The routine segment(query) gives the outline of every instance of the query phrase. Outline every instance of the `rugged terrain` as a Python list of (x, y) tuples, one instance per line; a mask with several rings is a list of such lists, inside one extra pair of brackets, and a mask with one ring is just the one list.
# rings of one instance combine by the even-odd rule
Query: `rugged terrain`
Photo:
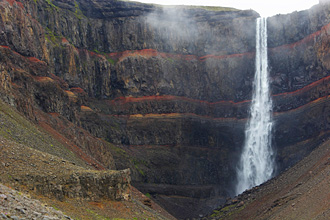
[[(9, 128), (16, 116), (2, 122), (1, 136), (9, 136), (30, 147), (61, 157), (78, 165), (100, 170), (131, 169), (132, 184), (144, 193), (150, 195), (171, 213), (180, 218), (204, 215), (225, 202), (227, 197), (231, 196), (235, 179), (235, 169), (244, 138), (244, 129), (248, 115), (254, 71), (255, 20), (259, 15), (253, 11), (241, 11), (229, 8), (187, 7), (167, 7), (123, 1), (83, 0), (76, 1), (60, 0), (0, 0), (0, 97), (6, 103), (12, 106), (56, 141), (42, 143), (33, 141), (33, 135), (41, 133), (30, 131), (29, 124), (17, 130)], [(278, 173), (293, 165), (307, 155), (329, 135), (329, 91), (330, 70), (329, 60), (330, 4), (325, 2), (305, 11), (271, 17), (268, 21), (271, 86), (274, 106), (274, 118), (276, 122), (273, 142), (277, 152)]]
[(224, 206), (214, 211), (212, 215), (204, 219), (295, 219), (323, 219), (325, 220), (330, 218), (330, 193), (329, 189), (330, 177), (330, 139), (324, 140), (322, 144), (319, 146), (310, 154), (294, 166), (278, 176), (263, 184), (245, 192), (237, 197), (228, 201)]
[(25, 119), (22, 115), (6, 104), (1, 102), (0, 111), (0, 121), (1, 125), (0, 132), (0, 205), (1, 219), (27, 219), (111, 219), (115, 218), (134, 219), (144, 218), (151, 219), (175, 219), (149, 198), (131, 186), (130, 170), (114, 171), (99, 171), (83, 157), (78, 157), (67, 149), (52, 136)]

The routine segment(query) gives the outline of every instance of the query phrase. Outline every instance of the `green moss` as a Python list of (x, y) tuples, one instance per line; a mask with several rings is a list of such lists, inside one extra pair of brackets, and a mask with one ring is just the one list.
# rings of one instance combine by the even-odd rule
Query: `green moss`
[(246, 206), (247, 205), (244, 205), (238, 208), (237, 207), (236, 208), (237, 204), (231, 204), (233, 205), (226, 206), (220, 210), (214, 210), (211, 216), (212, 218), (218, 217), (219, 220), (229, 219), (229, 217), (236, 213), (238, 213), (243, 210)]
[(74, 13), (76, 17), (80, 20), (84, 18), (85, 18), (85, 17), (81, 10), (77, 1), (74, 1), (75, 8), (75, 12)]
[(144, 170), (142, 170), (136, 165), (134, 165), (138, 172), (143, 176), (145, 176), (145, 173), (142, 171)]
[(215, 217), (219, 215), (220, 211), (216, 210), (215, 209), (211, 215), (211, 217)]
[(102, 220), (109, 220), (111, 219), (100, 215), (93, 211), (89, 209), (86, 209), (87, 212), (93, 215), (93, 219)]
[(169, 57), (167, 58), (166, 58), (169, 62), (174, 63), (174, 59)]
[(139, 173), (143, 176), (145, 176), (145, 174), (143, 170), (141, 169), (141, 165), (142, 165), (146, 166), (147, 164), (147, 162), (146, 161), (133, 159), (132, 162), (134, 165), (134, 166)]
[(231, 205), (227, 206), (220, 210), (222, 212), (227, 212), (236, 206), (235, 205), (234, 203), (233, 205)]
[(125, 151), (122, 149), (112, 144), (111, 144), (109, 140), (106, 140), (109, 148), (110, 148), (110, 151), (117, 154), (118, 155), (124, 158), (128, 159), (129, 157), (126, 152), (127, 151)]
[(60, 210), (56, 207), (54, 206), (53, 206), (52, 207), (52, 208), (58, 211)]
[(108, 54), (104, 53), (106, 52), (101, 52), (97, 49), (94, 49), (93, 52), (98, 54), (102, 55), (107, 58), (107, 61), (113, 65), (115, 65), (117, 61), (109, 57)]
[(148, 193), (146, 193), (145, 196), (149, 198), (151, 198), (151, 195)]
[(117, 64), (116, 63), (116, 61), (110, 58), (107, 58), (108, 62), (113, 65)]
[(53, 32), (48, 28), (46, 28), (45, 31), (46, 31), (45, 36), (46, 40), (51, 43), (55, 46), (58, 47), (60, 46), (60, 42), (62, 37), (60, 36), (55, 35), (54, 32)]
[(52, 0), (45, 0), (45, 1), (50, 7), (50, 8), (54, 9), (58, 11), (60, 9), (52, 3)]
[(92, 51), (98, 54), (101, 54), (101, 52), (96, 49), (95, 49)]

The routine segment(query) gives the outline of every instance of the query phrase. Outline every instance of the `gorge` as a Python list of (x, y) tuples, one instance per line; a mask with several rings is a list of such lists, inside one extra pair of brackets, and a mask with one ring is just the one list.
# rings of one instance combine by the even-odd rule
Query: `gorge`
[[(78, 160), (74, 163), (82, 166), (86, 163), (95, 169), (121, 170), (130, 168), (132, 185), (158, 203), (177, 218), (190, 218), (210, 214), (212, 210), (225, 203), (228, 197), (235, 195), (236, 169), (244, 143), (245, 128), (250, 112), (255, 69), (256, 43), (255, 21), (260, 15), (252, 10), (237, 10), (229, 8), (187, 7), (164, 7), (156, 5), (114, 0), (0, 0), (0, 97), (3, 102), (17, 110), (20, 114), (56, 140), (42, 147), (22, 135), (30, 129), (23, 129), (13, 132), (9, 129), (3, 129), (0, 134), (31, 147), (72, 161), (75, 156), (83, 161)], [(269, 73), (269, 79), (273, 110), (272, 145), (276, 152), (276, 173), (280, 173), (297, 163), (329, 137), (330, 121), (329, 113), (330, 69), (329, 45), (330, 39), (330, 5), (326, 0), (308, 10), (267, 18)]]

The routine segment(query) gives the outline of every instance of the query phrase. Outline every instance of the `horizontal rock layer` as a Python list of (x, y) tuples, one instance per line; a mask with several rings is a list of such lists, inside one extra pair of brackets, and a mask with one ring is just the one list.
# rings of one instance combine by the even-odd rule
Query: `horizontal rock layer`
[[(0, 73), (1, 97), (64, 142), (71, 140), (70, 149), (99, 168), (132, 168), (132, 181), (144, 191), (160, 195), (156, 198), (180, 217), (196, 217), (202, 209), (209, 210), (213, 207), (207, 202), (216, 200), (220, 203), (230, 194), (235, 180), (235, 167), (244, 139), (244, 128), (248, 117), (254, 74), (255, 20), (258, 15), (252, 11), (236, 11), (225, 9), (214, 11), (190, 7), (168, 8), (131, 2), (91, 0), (69, 1), (64, 0), (48, 1), (22, 1), (0, 1), (0, 58)], [(274, 109), (275, 129), (273, 142), (277, 152), (278, 171), (287, 168), (310, 152), (315, 144), (305, 144), (306, 139), (317, 144), (320, 134), (329, 130), (329, 101), (329, 21), (327, 17), (330, 5), (315, 5), (311, 10), (268, 18), (270, 75)], [(190, 199), (195, 202), (180, 216), (177, 208), (172, 205), (174, 200), (185, 204)], [(208, 207), (198, 203), (197, 199), (204, 199)], [(103, 140), (110, 141), (118, 146), (111, 145)], [(180, 200), (176, 196), (186, 197)]]

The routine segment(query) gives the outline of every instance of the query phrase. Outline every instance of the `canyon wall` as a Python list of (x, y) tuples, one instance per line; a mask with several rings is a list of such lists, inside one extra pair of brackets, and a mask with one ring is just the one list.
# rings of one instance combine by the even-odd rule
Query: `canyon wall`
[[(170, 212), (181, 218), (196, 216), (207, 213), (223, 202), (231, 195), (235, 181), (235, 169), (244, 139), (244, 130), (248, 115), (254, 74), (255, 36), (255, 20), (259, 15), (253, 11), (241, 11), (228, 8), (184, 7), (164, 7), (125, 1), (81, 0), (77, 1), (61, 0), (52, 1), (36, 0), (0, 0), (0, 90), (1, 98), (15, 107), (27, 117), (64, 142), (70, 141), (68, 148), (86, 159), (97, 168), (122, 169), (131, 167), (133, 184), (145, 193), (149, 193)], [(308, 154), (329, 133), (329, 55), (329, 43), (330, 21), (328, 17), (330, 5), (324, 3), (305, 11), (268, 18), (270, 73), (274, 107), (275, 130), (273, 143), (277, 153), (278, 172), (284, 170)]]

